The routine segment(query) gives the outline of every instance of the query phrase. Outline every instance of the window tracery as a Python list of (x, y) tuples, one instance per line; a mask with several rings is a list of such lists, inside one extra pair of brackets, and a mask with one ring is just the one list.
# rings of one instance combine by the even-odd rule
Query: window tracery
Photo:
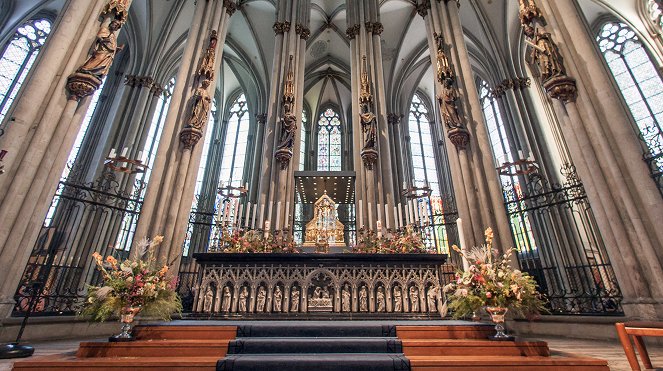
[(327, 108), (320, 116), (318, 123), (318, 162), (317, 171), (342, 171), (341, 150), (341, 122), (338, 114), (331, 108)]

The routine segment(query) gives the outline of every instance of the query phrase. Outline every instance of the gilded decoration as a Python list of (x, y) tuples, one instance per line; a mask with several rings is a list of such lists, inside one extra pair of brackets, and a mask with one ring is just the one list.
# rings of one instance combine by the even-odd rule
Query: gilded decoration
[(205, 79), (213, 80), (215, 75), (214, 68), (215, 70), (215, 61), (218, 38), (217, 32), (216, 30), (212, 30), (210, 37), (208, 48), (206, 49), (197, 72), (198, 76)]
[(322, 245), (326, 247), (345, 247), (344, 234), (344, 225), (339, 221), (335, 202), (325, 193), (314, 204), (314, 218), (306, 224), (306, 229), (304, 247), (318, 246)]
[(286, 169), (293, 154), (294, 139), (297, 128), (297, 119), (295, 113), (295, 90), (293, 64), (293, 57), (291, 54), (288, 65), (288, 70), (284, 84), (284, 89), (282, 103), (282, 117), (279, 123), (278, 141), (275, 156), (281, 164), (281, 170)]

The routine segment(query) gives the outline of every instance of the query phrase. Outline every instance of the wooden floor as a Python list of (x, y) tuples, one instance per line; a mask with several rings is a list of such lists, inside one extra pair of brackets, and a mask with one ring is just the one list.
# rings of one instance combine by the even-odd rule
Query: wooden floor
[[(622, 349), (620, 344), (616, 341), (612, 342), (561, 338), (540, 337), (536, 339), (548, 342), (550, 348), (553, 354), (567, 353), (571, 353), (603, 359), (607, 360), (611, 369), (615, 371), (626, 371), (630, 370)], [(104, 339), (86, 339), (55, 341), (33, 343), (36, 350), (34, 355), (38, 356), (58, 354), (66, 352), (76, 352), (81, 341), (103, 341)], [(659, 367), (655, 370), (663, 370), (663, 348), (651, 346), (648, 349), (650, 353), (653, 365)], [(0, 360), (0, 370), (5, 371), (11, 370), (13, 360)]]

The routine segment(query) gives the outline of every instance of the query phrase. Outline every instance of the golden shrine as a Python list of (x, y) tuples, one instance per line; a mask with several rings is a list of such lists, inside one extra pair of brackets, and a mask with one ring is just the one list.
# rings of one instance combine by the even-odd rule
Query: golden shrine
[(345, 247), (344, 234), (344, 225), (338, 219), (336, 204), (325, 192), (314, 204), (314, 208), (313, 219), (306, 224), (304, 247), (318, 247), (322, 246), (327, 247)]

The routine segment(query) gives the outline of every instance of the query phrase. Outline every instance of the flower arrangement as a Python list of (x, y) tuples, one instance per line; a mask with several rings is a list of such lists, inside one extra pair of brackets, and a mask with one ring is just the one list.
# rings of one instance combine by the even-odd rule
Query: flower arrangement
[(129, 314), (133, 317), (138, 312), (165, 320), (170, 320), (172, 314), (181, 312), (182, 306), (180, 299), (175, 290), (177, 277), (169, 277), (169, 266), (157, 267), (154, 251), (163, 240), (163, 236), (157, 236), (151, 240), (144, 238), (137, 245), (140, 257), (134, 260), (128, 259), (120, 262), (112, 256), (108, 256), (104, 259), (97, 251), (92, 255), (104, 281), (102, 286), (92, 286), (88, 288), (87, 299), (81, 314), (91, 316), (92, 320), (103, 321), (111, 317), (121, 317)]
[(445, 286), (443, 290), (447, 296), (448, 303), (444, 303), (442, 312), (445, 313), (448, 309), (452, 310), (454, 318), (468, 317), (483, 307), (499, 307), (508, 309), (519, 315), (528, 315), (537, 314), (545, 310), (544, 303), (536, 289), (537, 285), (533, 277), (511, 266), (512, 249), (500, 256), (497, 251), (492, 249), (493, 233), (489, 227), (485, 232), (485, 244), (468, 252), (463, 252), (455, 244), (452, 248), (466, 258), (470, 267), (464, 271), (457, 271), (455, 275), (455, 281)]
[(386, 234), (378, 238), (375, 232), (371, 230), (360, 229), (358, 236), (358, 242), (354, 249), (354, 252), (361, 253), (430, 253), (429, 249), (426, 247), (420, 234), (415, 232), (409, 226), (406, 230), (393, 232), (389, 229)]
[(238, 229), (231, 232), (227, 229), (223, 231), (219, 244), (221, 252), (230, 253), (265, 253), (269, 252), (292, 253), (298, 253), (299, 251), (296, 247), (292, 237), (285, 237), (277, 233), (273, 236), (270, 232), (265, 239), (264, 233), (259, 230), (242, 230)]

